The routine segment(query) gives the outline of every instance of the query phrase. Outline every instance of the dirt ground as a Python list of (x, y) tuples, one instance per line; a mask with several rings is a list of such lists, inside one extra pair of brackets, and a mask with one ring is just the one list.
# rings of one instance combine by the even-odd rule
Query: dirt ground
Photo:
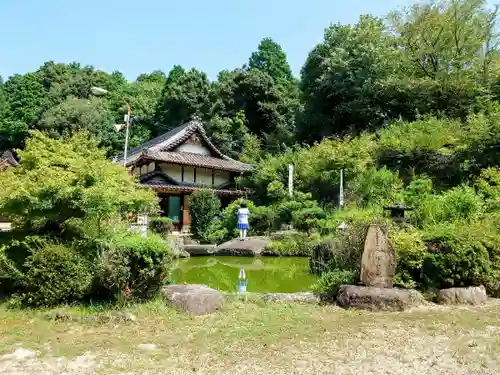
[(318, 306), (255, 302), (236, 302), (226, 305), (222, 311), (211, 316), (194, 318), (183, 315), (165, 307), (161, 301), (130, 307), (130, 319), (124, 320), (115, 317), (115, 313), (95, 308), (70, 308), (54, 311), (10, 310), (0, 305), (0, 374), (32, 375), (73, 374), (176, 374), (264, 374), (268, 375), (281, 374), (333, 374), (337, 375), (394, 374), (415, 375), (430, 374), (443, 375), (500, 374), (500, 300), (491, 300), (485, 305), (477, 307), (450, 307), (428, 306), (401, 313), (376, 313), (352, 310), (348, 311), (331, 306)]

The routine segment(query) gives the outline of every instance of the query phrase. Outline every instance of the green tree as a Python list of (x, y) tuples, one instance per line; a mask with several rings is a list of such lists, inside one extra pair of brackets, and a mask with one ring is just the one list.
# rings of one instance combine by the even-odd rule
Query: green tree
[(398, 34), (398, 42), (404, 50), (407, 58), (416, 74), (420, 76), (434, 78), (454, 77), (458, 74), (462, 75), (475, 74), (489, 75), (489, 67), (492, 62), (492, 53), (497, 49), (497, 37), (495, 33), (495, 22), (497, 15), (497, 7), (492, 11), (487, 9), (487, 0), (433, 0), (423, 3), (415, 4), (401, 11), (392, 13), (389, 18), (393, 28)]
[(156, 112), (155, 118), (159, 132), (168, 130), (182, 124), (190, 119), (194, 115), (202, 117), (206, 117), (210, 108), (210, 97), (211, 85), (206, 74), (195, 69), (185, 70), (179, 66), (175, 66), (170, 72), (163, 88)]
[(7, 98), (7, 119), (14, 121), (20, 121), (30, 126), (36, 123), (40, 114), (45, 94), (43, 83), (40, 75), (35, 72), (22, 75), (17, 74), (9, 78), (4, 84), (4, 88)]
[(85, 225), (94, 225), (98, 231), (106, 220), (136, 212), (153, 211), (157, 208), (157, 197), (153, 192), (138, 187), (134, 178), (122, 167), (109, 161), (106, 157), (105, 152), (97, 147), (97, 142), (87, 133), (78, 133), (68, 137), (53, 139), (38, 131), (31, 131), (31, 137), (27, 140), (25, 150), (18, 150), (22, 162), (20, 168), (11, 168), (0, 175), (0, 212), (12, 219), (15, 227), (59, 235), (67, 231), (79, 232)]
[(298, 126), (299, 139), (311, 142), (333, 134), (339, 134), (348, 131), (358, 132), (361, 130), (380, 125), (385, 120), (385, 114), (377, 101), (377, 84), (388, 77), (395, 75), (400, 68), (401, 54), (396, 47), (394, 39), (382, 20), (371, 16), (362, 16), (356, 25), (333, 25), (325, 30), (324, 42), (315, 47), (309, 55), (301, 73), (301, 85), (305, 109)]
[(249, 71), (255, 69), (266, 73), (275, 80), (276, 83), (287, 83), (294, 82), (291, 69), (287, 61), (286, 55), (280, 45), (275, 42), (270, 38), (264, 38), (259, 45), (257, 51), (253, 52), (249, 60), (248, 67)]
[(244, 147), (245, 137), (248, 133), (248, 130), (245, 124), (245, 120), (244, 113), (241, 111), (236, 114), (235, 118), (227, 117), (223, 117), (216, 115), (207, 122), (205, 127), (207, 134), (216, 147), (223, 153), (233, 158), (239, 159)]

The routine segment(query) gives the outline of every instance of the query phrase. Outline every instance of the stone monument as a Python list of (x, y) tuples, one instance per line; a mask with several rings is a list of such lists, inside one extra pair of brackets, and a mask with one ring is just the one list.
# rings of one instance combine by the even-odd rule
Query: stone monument
[(361, 281), (365, 286), (383, 288), (392, 288), (396, 267), (396, 258), (395, 251), (389, 243), (386, 233), (380, 225), (370, 225), (365, 241), (364, 250), (361, 261), (361, 273), (360, 277)]

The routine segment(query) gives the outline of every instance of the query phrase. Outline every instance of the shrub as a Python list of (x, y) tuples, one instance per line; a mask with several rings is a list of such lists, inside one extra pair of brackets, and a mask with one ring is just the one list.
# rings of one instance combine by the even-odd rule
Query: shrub
[(273, 229), (277, 229), (277, 221), (278, 215), (276, 211), (273, 207), (261, 206), (255, 206), (250, 213), (249, 220), (250, 230), (252, 234), (265, 235), (270, 235)]
[(444, 288), (477, 285), (483, 284), (488, 279), (491, 274), (492, 266), (488, 251), (480, 237), (474, 234), (467, 225), (440, 224), (426, 229), (422, 234), (422, 238), (427, 246), (428, 252), (425, 258), (422, 269), (422, 282), (426, 287), (437, 288)]
[(17, 292), (21, 292), (25, 282), (25, 274), (27, 270), (26, 263), (29, 256), (37, 250), (47, 245), (47, 239), (40, 236), (27, 236), (26, 233), (19, 233), (14, 231), (10, 232), (2, 233), (2, 242), (6, 245), (0, 245), (0, 292), (9, 295)]
[(316, 204), (315, 206), (301, 209), (292, 213), (292, 224), (297, 230), (309, 233), (314, 229), (319, 228), (321, 224), (321, 220), (326, 219), (326, 213), (319, 207)]
[(353, 284), (357, 282), (357, 278), (358, 274), (351, 270), (340, 270), (336, 269), (323, 274), (317, 282), (312, 288), (315, 293), (320, 295), (321, 299), (328, 301), (333, 301), (337, 298), (340, 286), (345, 285)]
[(310, 256), (313, 247), (319, 240), (319, 236), (310, 236), (300, 233), (295, 234), (287, 234), (274, 237), (270, 244), (265, 248), (264, 255), (293, 256)]
[(93, 275), (86, 260), (72, 249), (59, 244), (50, 244), (34, 251), (32, 255), (28, 257), (26, 266), (28, 270), (25, 279), (25, 288), (24, 299), (27, 304), (38, 306), (50, 306), (62, 303), (75, 301), (83, 298), (91, 289)]
[(349, 183), (348, 188), (349, 195), (352, 195), (359, 206), (363, 206), (365, 207), (374, 204), (380, 205), (389, 204), (395, 201), (398, 201), (403, 189), (403, 183), (397, 174), (385, 168), (377, 169), (374, 166), (361, 172)]
[(109, 248), (102, 255), (99, 264), (98, 278), (99, 284), (117, 297), (134, 297), (140, 299), (146, 299), (154, 296), (166, 282), (169, 276), (171, 264), (171, 252), (166, 242), (157, 236), (142, 237), (138, 235), (126, 233), (117, 235), (110, 244)]
[(476, 185), (479, 191), (484, 197), (486, 201), (486, 206), (488, 211), (498, 211), (500, 208), (500, 168), (489, 168), (482, 171), (480, 178), (476, 181)]
[(150, 220), (149, 226), (153, 233), (163, 236), (163, 237), (169, 235), (173, 230), (173, 224), (172, 219), (171, 219), (167, 217), (155, 217)]
[(427, 253), (427, 249), (422, 239), (419, 231), (413, 227), (407, 227), (403, 229), (393, 228), (389, 232), (389, 240), (396, 253), (397, 259), (397, 269), (395, 283), (406, 288), (415, 288), (420, 277), (421, 272)]
[(360, 270), (361, 257), (364, 250), (364, 245), (369, 224), (365, 222), (358, 222), (356, 223), (350, 223), (342, 233), (338, 233), (335, 237), (327, 238), (318, 243), (313, 247), (310, 262), (310, 269), (312, 273), (319, 274), (332, 270), (338, 269), (343, 270), (351, 270), (358, 274)]
[(191, 194), (189, 198), (189, 202), (191, 218), (191, 227), (193, 232), (197, 238), (202, 239), (206, 237), (208, 231), (215, 219), (220, 213), (221, 204), (219, 199), (212, 190), (206, 189), (202, 189)]
[(284, 225), (292, 224), (293, 218), (293, 213), (300, 210), (308, 208), (314, 208), (318, 206), (317, 202), (311, 199), (311, 193), (302, 193), (298, 191), (295, 191), (292, 197), (287, 196), (287, 198), (278, 203), (274, 206), (278, 216), (277, 220), (276, 227), (280, 227)]
[(431, 225), (446, 222), (451, 223), (457, 221), (465, 221), (469, 222), (478, 218), (484, 212), (484, 202), (482, 197), (475, 192), (473, 188), (466, 186), (460, 186), (449, 190), (440, 195), (435, 195), (429, 194), (421, 197), (414, 212), (411, 216), (415, 220), (415, 224), (419, 226)]

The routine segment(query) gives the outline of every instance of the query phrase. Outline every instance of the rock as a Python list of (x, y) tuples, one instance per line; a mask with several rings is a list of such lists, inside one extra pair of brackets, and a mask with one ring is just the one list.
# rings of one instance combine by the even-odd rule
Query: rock
[(366, 238), (364, 250), (361, 262), (361, 282), (366, 286), (382, 288), (392, 288), (396, 267), (396, 257), (394, 249), (390, 245), (386, 234), (380, 225), (370, 225)]
[(343, 285), (340, 288), (337, 300), (339, 306), (345, 308), (357, 308), (369, 310), (400, 311), (413, 307), (419, 306), (425, 303), (423, 296), (417, 291), (409, 289), (387, 288), (368, 287), (351, 285)]
[(190, 256), (205, 256), (214, 255), (216, 251), (216, 247), (217, 246), (213, 245), (188, 244), (190, 245), (183, 245), (182, 247), (182, 251), (187, 253), (189, 257)]
[(320, 298), (311, 292), (301, 292), (297, 293), (268, 293), (263, 295), (263, 300), (267, 302), (294, 302), (310, 304), (319, 304)]
[(215, 254), (218, 255), (251, 256), (257, 256), (261, 255), (270, 242), (270, 238), (262, 236), (259, 237), (248, 237), (243, 241), (236, 239), (229, 241), (217, 246)]
[(193, 284), (180, 284), (176, 285), (168, 285), (162, 289), (162, 293), (170, 305), (181, 311), (197, 316), (200, 315), (206, 315), (214, 313), (222, 307), (224, 300), (223, 296), (220, 292), (205, 285)]
[(156, 349), (156, 345), (151, 343), (147, 343), (149, 344), (140, 344), (138, 345), (138, 349), (146, 351), (152, 351)]
[(0, 356), (0, 358), (7, 360), (21, 360), (29, 358), (33, 358), (37, 355), (36, 354), (35, 352), (27, 349), (21, 348), (17, 348), (13, 353), (7, 354)]
[(484, 286), (480, 286), (478, 287), (473, 287), (455, 288), (443, 289), (439, 291), (437, 301), (441, 304), (466, 304), (475, 305), (483, 303), (487, 301), (487, 295)]

